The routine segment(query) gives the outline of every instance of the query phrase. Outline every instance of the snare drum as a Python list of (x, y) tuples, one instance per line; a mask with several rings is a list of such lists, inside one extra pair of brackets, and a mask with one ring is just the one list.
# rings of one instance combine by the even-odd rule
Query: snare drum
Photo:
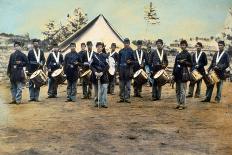
[(202, 79), (203, 76), (200, 74), (200, 71), (199, 73), (196, 69), (192, 71), (190, 75), (193, 82), (196, 82)]
[(213, 79), (214, 83), (218, 83), (220, 80), (218, 76), (214, 70), (212, 70), (211, 72), (210, 70), (209, 76)]
[(64, 83), (66, 79), (66, 74), (65, 76), (64, 72), (62, 68), (60, 69), (58, 69), (53, 72), (51, 76), (52, 76), (52, 77), (56, 82), (58, 84), (63, 84)]
[(218, 76), (215, 71), (211, 70), (213, 71), (211, 71), (203, 78), (207, 86), (209, 85), (213, 85), (219, 82), (220, 80)]
[(160, 86), (162, 86), (166, 84), (170, 79), (168, 74), (167, 73), (163, 68), (162, 70), (158, 71), (154, 76), (153, 78), (157, 80), (157, 84)]
[(90, 80), (92, 72), (89, 68), (88, 70), (83, 73), (80, 77), (82, 78), (86, 78), (86, 79)]
[(142, 85), (146, 83), (147, 83), (148, 76), (144, 70), (143, 69), (139, 69), (138, 72), (137, 70), (133, 76), (134, 80), (138, 81), (138, 83), (142, 84)]
[(35, 71), (30, 77), (30, 80), (34, 83), (35, 87), (39, 88), (40, 87), (47, 84), (47, 79), (48, 79), (45, 73), (41, 70), (39, 70)]

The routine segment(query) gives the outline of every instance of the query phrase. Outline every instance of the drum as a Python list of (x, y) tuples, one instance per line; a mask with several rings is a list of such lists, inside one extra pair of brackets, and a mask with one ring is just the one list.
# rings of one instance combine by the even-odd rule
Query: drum
[(35, 71), (30, 77), (30, 80), (34, 83), (35, 87), (39, 88), (40, 87), (47, 84), (47, 77), (45, 73), (41, 70), (39, 70)]
[(218, 76), (215, 71), (210, 71), (207, 75), (203, 77), (204, 80), (207, 86), (209, 85), (213, 85), (219, 82), (220, 80)]
[(164, 69), (163, 69), (159, 71), (154, 75), (154, 79), (156, 79), (159, 86), (163, 86), (164, 85), (169, 81), (170, 81), (170, 79), (167, 73)]
[(143, 69), (139, 69), (139, 70), (135, 72), (134, 77), (133, 75), (134, 80), (138, 81), (139, 83), (143, 85), (143, 84), (147, 83), (148, 76), (144, 70)]
[(65, 76), (64, 72), (62, 68), (55, 70), (51, 75), (54, 80), (55, 80), (57, 84), (63, 84), (64, 83), (66, 79), (66, 74)]
[(213, 70), (209, 72), (209, 75), (214, 82), (214, 84), (219, 82), (220, 80), (218, 76), (214, 70)]
[(82, 78), (86, 78), (86, 79), (90, 80), (92, 72), (89, 68), (88, 70), (83, 73), (80, 77)]
[(109, 59), (109, 71), (108, 69), (109, 74), (113, 76), (114, 74), (115, 76), (115, 63), (116, 65), (114, 58), (110, 56), (108, 59)]
[(203, 76), (202, 76), (200, 72), (199, 73), (196, 69), (192, 71), (190, 75), (191, 76), (191, 80), (194, 82), (196, 82), (202, 79)]

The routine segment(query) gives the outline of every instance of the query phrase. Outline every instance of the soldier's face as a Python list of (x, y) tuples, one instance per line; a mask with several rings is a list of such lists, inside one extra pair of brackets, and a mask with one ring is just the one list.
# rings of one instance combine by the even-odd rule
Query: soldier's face
[(74, 46), (69, 47), (71, 48), (71, 51), (75, 51), (76, 49), (76, 47)]
[(197, 51), (201, 51), (202, 47), (200, 45), (196, 45), (196, 47)]
[(157, 46), (158, 49), (162, 49), (163, 45), (163, 44), (159, 42), (158, 41)]
[(81, 45), (81, 50), (84, 51), (86, 47), (85, 45)]
[(56, 52), (59, 50), (58, 47), (55, 47), (52, 49)]
[(103, 46), (102, 45), (98, 45), (97, 47), (97, 51), (98, 53), (102, 52), (103, 48)]
[(115, 51), (116, 47), (115, 46), (111, 46), (112, 51)]
[(91, 50), (92, 50), (92, 45), (88, 45), (88, 49)]
[(17, 45), (15, 45), (14, 49), (15, 47), (15, 50), (21, 51), (21, 46)]
[(38, 42), (34, 42), (33, 45), (36, 49), (39, 45), (39, 43)]
[(130, 43), (124, 43), (124, 47), (128, 48), (130, 45)]
[(184, 50), (187, 48), (187, 45), (185, 44), (181, 44), (180, 47), (183, 51)]
[(219, 50), (219, 51), (223, 51), (225, 46), (222, 44), (218, 44)]
[(142, 45), (137, 45), (137, 48), (140, 49), (142, 48)]

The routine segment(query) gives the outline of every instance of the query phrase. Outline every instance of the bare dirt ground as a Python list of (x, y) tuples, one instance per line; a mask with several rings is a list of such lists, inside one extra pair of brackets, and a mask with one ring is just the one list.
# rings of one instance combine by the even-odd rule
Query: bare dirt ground
[[(46, 99), (47, 87), (42, 88), (41, 103), (27, 103), (28, 97), (28, 90), (24, 88), (23, 104), (19, 105), (14, 105), (6, 104), (11, 100), (9, 89), (4, 83), (0, 87), (0, 155), (80, 155), (84, 154), (89, 155), (95, 154), (100, 155), (115, 154), (124, 155), (122, 154), (135, 155), (145, 154), (150, 155), (157, 154), (190, 155), (194, 154), (199, 155), (203, 154), (228, 155), (232, 155), (232, 84), (224, 83), (223, 94), (223, 100), (221, 104), (212, 103), (208, 104), (203, 104), (199, 102), (202, 99), (187, 99), (188, 104), (188, 108), (181, 111), (174, 109), (176, 105), (175, 92), (170, 86), (166, 85), (163, 90), (161, 101), (155, 102), (151, 101), (151, 88), (145, 87), (143, 93), (144, 98), (140, 99), (132, 97), (132, 104), (116, 103), (119, 95), (109, 96), (109, 100), (110, 104), (108, 109), (98, 109), (93, 106), (91, 101), (79, 99), (77, 103), (65, 103), (65, 86), (59, 87), (59, 98), (55, 99)], [(81, 88), (79, 85), (78, 90), (78, 98), (81, 98)]]

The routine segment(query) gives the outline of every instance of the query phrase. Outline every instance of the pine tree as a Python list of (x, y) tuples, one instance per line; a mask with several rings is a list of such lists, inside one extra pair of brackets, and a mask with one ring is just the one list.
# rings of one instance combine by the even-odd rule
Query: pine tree
[(144, 14), (144, 18), (147, 23), (153, 25), (160, 23), (159, 19), (160, 20), (161, 19), (157, 16), (157, 12), (155, 8), (156, 7), (154, 7), (152, 2), (151, 1), (148, 7), (145, 7)]

